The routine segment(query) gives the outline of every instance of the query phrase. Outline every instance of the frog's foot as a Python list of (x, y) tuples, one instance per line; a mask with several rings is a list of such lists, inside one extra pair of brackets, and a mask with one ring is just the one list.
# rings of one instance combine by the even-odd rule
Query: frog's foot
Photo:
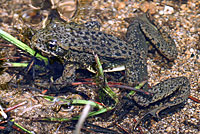
[(146, 114), (136, 123), (135, 128), (143, 119), (144, 121), (147, 117), (152, 116), (158, 119), (160, 119), (159, 113), (160, 113), (164, 110), (170, 109), (175, 106), (178, 106), (179, 104), (183, 104), (187, 99), (189, 95), (190, 91), (190, 85), (188, 79), (185, 77), (178, 77), (174, 78), (168, 79), (156, 85), (150, 89), (149, 90), (154, 94), (152, 97), (148, 98), (145, 97), (140, 95), (135, 95), (134, 98), (135, 96), (134, 100), (138, 102), (137, 103), (143, 106), (147, 106), (153, 103), (155, 103), (162, 100), (162, 99), (166, 98), (171, 99), (167, 102), (162, 104), (158, 107), (155, 109), (154, 109)]
[[(152, 117), (154, 117), (156, 119), (161, 119), (160, 114), (163, 110), (170, 109), (172, 107), (176, 106), (175, 103), (176, 102), (168, 102), (170, 103), (166, 103), (166, 104), (156, 108), (148, 112), (142, 117), (138, 120), (134, 127), (134, 130), (142, 121), (143, 123), (143, 124)], [(178, 102), (182, 101), (182, 98), (178, 98), (180, 99), (175, 99), (177, 100), (176, 103), (176, 105), (178, 100)]]
[(160, 115), (158, 114), (163, 110), (165, 109), (169, 106), (163, 106), (159, 107), (148, 112), (142, 117), (138, 120), (134, 128), (136, 128), (141, 122), (145, 123), (148, 119), (149, 121), (149, 118), (153, 117), (157, 119), (161, 119)]
[(57, 79), (53, 82), (53, 86), (54, 84), (56, 88), (59, 89), (71, 84), (75, 79), (75, 74), (76, 66), (73, 64), (69, 64), (67, 65), (66, 65), (63, 71), (62, 76)]
[(137, 121), (134, 127), (134, 131), (136, 129), (138, 125), (142, 122), (144, 123), (148, 120), (150, 120), (148, 119), (152, 117), (152, 116), (150, 112), (147, 113), (141, 118)]
[(166, 106), (162, 107), (159, 107), (148, 112), (142, 117), (138, 120), (134, 127), (134, 130), (141, 122), (145, 123), (148, 119), (149, 121), (149, 118), (153, 117), (157, 119), (161, 119), (161, 116), (160, 118), (159, 113), (163, 110), (167, 108)]

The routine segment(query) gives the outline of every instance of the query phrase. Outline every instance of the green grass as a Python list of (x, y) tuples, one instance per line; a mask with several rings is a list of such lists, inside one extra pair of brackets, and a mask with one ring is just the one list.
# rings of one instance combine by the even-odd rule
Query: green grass
[(37, 59), (42, 60), (47, 64), (48, 63), (48, 59), (45, 57), (44, 57), (41, 55), (37, 53), (36, 55), (36, 52), (34, 50), (27, 45), (22, 42), (14, 37), (8, 33), (4, 31), (1, 29), (0, 30), (0, 37), (1, 37), (6, 40), (15, 45), (26, 52), (33, 56), (35, 56)]

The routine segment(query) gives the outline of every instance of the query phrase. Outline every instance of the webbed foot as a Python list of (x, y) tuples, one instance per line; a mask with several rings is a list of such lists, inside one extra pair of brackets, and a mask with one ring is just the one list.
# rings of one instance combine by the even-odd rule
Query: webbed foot
[(75, 74), (76, 66), (73, 64), (69, 64), (65, 65), (65, 67), (63, 71), (62, 76), (57, 79), (53, 82), (53, 86), (54, 84), (56, 88), (59, 89), (71, 84), (75, 79)]
[(138, 120), (134, 127), (135, 130), (137, 126), (142, 122), (143, 122), (143, 124), (152, 117), (154, 117), (156, 119), (161, 119), (160, 115), (158, 114), (163, 110), (167, 108), (165, 107), (159, 107), (157, 108), (152, 110), (148, 112), (142, 117)]
[(134, 127), (134, 131), (136, 129), (141, 122), (143, 122), (143, 124), (148, 120), (150, 120), (148, 119), (152, 117), (152, 116), (149, 112), (147, 113), (141, 118), (137, 121)]

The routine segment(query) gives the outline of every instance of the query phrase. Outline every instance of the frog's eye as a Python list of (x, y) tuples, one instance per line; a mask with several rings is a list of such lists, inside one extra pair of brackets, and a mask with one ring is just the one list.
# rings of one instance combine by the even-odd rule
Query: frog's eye
[(46, 42), (47, 48), (48, 50), (52, 51), (56, 51), (58, 47), (57, 40), (49, 40)]

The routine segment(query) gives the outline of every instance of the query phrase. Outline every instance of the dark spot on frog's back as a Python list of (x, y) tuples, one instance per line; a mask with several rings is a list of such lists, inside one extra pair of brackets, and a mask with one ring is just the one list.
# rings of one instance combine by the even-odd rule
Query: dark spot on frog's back
[(127, 52), (123, 50), (120, 51), (124, 54), (127, 54)]
[(102, 32), (98, 32), (97, 36), (102, 36), (104, 34)]
[(106, 52), (111, 52), (111, 49), (109, 48), (105, 49), (108, 51)]
[(112, 38), (114, 36), (110, 34), (105, 34), (108, 38)]
[(91, 34), (87, 31), (85, 31), (85, 35), (89, 35)]
[(113, 42), (111, 43), (116, 43), (116, 41), (115, 40), (110, 38), (109, 41)]
[(114, 54), (117, 56), (121, 56), (121, 53), (117, 52)]
[(75, 39), (73, 38), (71, 38), (71, 42), (74, 43), (75, 41)]
[(86, 36), (83, 36), (84, 41), (85, 40), (86, 40), (90, 39)]
[[(77, 47), (79, 45), (77, 43), (73, 43), (73, 46)], [(70, 43), (69, 46), (72, 46)]]
[(91, 31), (92, 36), (93, 35), (96, 35), (96, 32), (95, 31)]
[(119, 46), (123, 47), (121, 46), (123, 46), (125, 45), (121, 42), (120, 41)]
[(98, 38), (94, 35), (90, 36), (92, 37), (92, 40), (96, 41), (97, 39)]
[(98, 46), (96, 46), (96, 50), (99, 51), (102, 49)]
[(81, 31), (77, 31), (77, 33), (81, 36), (85, 35), (85, 33)]
[(101, 54), (105, 55), (107, 53), (103, 50), (102, 49)]
[(85, 42), (88, 46), (90, 43), (87, 39)]
[(117, 50), (120, 48), (118, 46), (114, 46), (114, 49)]
[(104, 48), (105, 46), (105, 44), (103, 43), (101, 43), (101, 47)]

